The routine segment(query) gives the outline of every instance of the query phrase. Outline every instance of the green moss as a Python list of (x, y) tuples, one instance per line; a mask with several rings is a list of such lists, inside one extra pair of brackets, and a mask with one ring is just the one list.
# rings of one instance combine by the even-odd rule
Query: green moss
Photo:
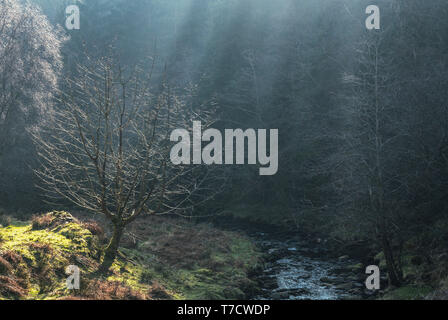
[(181, 278), (185, 279), (183, 291), (186, 299), (235, 299), (242, 298), (242, 292), (239, 287), (246, 282), (251, 282), (247, 278), (247, 274), (251, 269), (256, 268), (260, 260), (260, 254), (249, 240), (242, 237), (235, 237), (232, 241), (229, 252), (218, 251), (211, 254), (211, 264), (220, 265), (219, 271), (213, 271), (207, 268), (199, 268), (188, 271), (184, 270)]
[(424, 266), (414, 264), (413, 262), (415, 257), (411, 255), (404, 255), (402, 259), (402, 267), (403, 275), (404, 279), (413, 279), (417, 277), (418, 275), (422, 273)]
[[(157, 298), (190, 299), (231, 299), (244, 298), (243, 288), (251, 284), (247, 276), (248, 272), (259, 264), (261, 255), (247, 238), (234, 233), (219, 233), (219, 237), (210, 239), (206, 237), (217, 236), (216, 230), (209, 227), (201, 227), (200, 234), (191, 248), (197, 255), (193, 259), (180, 256), (172, 262), (167, 262), (153, 249), (159, 245), (161, 238), (172, 244), (172, 237), (177, 235), (181, 229), (166, 226), (161, 222), (159, 231), (152, 233), (144, 233), (145, 239), (140, 247), (136, 249), (120, 248), (118, 257), (111, 268), (111, 275), (101, 281), (109, 283), (118, 283), (144, 295)], [(20, 279), (27, 279), (26, 295), (24, 299), (55, 299), (73, 294), (66, 289), (65, 268), (72, 263), (81, 268), (81, 291), (86, 290), (90, 279), (100, 262), (101, 251), (98, 239), (78, 221), (66, 212), (52, 212), (46, 215), (35, 218), (32, 224), (15, 223), (5, 228), (0, 228), (0, 255), (10, 251), (22, 258), (21, 266), (13, 266)], [(195, 226), (191, 225), (182, 235), (191, 234)], [(185, 241), (177, 239), (175, 246), (186, 245)], [(203, 243), (211, 243), (204, 248), (195, 246)], [(176, 264), (176, 260), (189, 263)], [(0, 291), (0, 299), (10, 297), (2, 297)]]
[[(247, 277), (248, 272), (260, 264), (261, 255), (249, 239), (235, 234), (231, 234), (230, 243), (222, 247), (213, 243), (208, 246), (208, 253), (197, 259), (193, 265), (172, 265), (158, 260), (157, 256), (151, 253), (147, 253), (137, 249), (121, 249), (128, 259), (140, 264), (140, 267), (129, 266), (133, 281), (127, 283), (134, 288), (139, 288), (156, 283), (164, 287), (173, 299), (201, 300), (206, 299), (240, 299), (246, 297), (242, 290), (250, 281)], [(151, 245), (156, 245), (150, 238), (141, 245), (147, 250)], [(115, 270), (126, 268), (129, 265), (114, 265)], [(113, 280), (123, 281), (120, 277)]]
[(13, 223), (5, 228), (0, 228), (0, 236), (2, 240), (0, 244), (0, 255), (10, 252), (24, 260), (24, 264), (15, 266), (16, 276), (22, 279), (29, 276), (28, 299), (48, 299), (59, 297), (67, 293), (65, 286), (65, 268), (70, 264), (73, 257), (82, 256), (88, 258), (98, 255), (96, 241), (90, 231), (83, 228), (79, 222), (66, 212), (52, 212), (45, 216), (48, 223), (46, 228), (36, 228), (35, 224)]
[(60, 234), (43, 230), (33, 231), (29, 225), (27, 226), (10, 226), (0, 229), (0, 235), (3, 240), (0, 247), (0, 250), (5, 251), (14, 251), (23, 257), (26, 261), (31, 263), (33, 266), (37, 264), (36, 258), (32, 248), (30, 248), (30, 245), (37, 244), (50, 245), (59, 251), (68, 252), (72, 252), (77, 250), (77, 246), (73, 244), (71, 240)]
[(363, 264), (361, 263), (357, 263), (359, 264), (355, 264), (348, 266), (348, 267), (351, 271), (355, 273), (359, 273), (363, 271), (364, 267), (363, 269)]
[(431, 292), (434, 290), (429, 286), (424, 286), (408, 285), (410, 286), (399, 287), (401, 288), (394, 289), (385, 294), (382, 299), (387, 300), (415, 300), (422, 299)]
[(381, 250), (374, 258), (375, 262), (377, 263), (379, 268), (382, 270), (386, 269), (387, 267), (387, 265), (384, 253)]

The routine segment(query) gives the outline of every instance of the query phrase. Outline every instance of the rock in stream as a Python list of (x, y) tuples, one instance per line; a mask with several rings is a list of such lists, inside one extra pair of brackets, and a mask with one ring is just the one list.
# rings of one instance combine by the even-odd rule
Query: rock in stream
[(273, 237), (267, 233), (258, 232), (250, 235), (267, 254), (267, 259), (266, 267), (257, 278), (262, 288), (262, 293), (254, 299), (279, 300), (328, 300), (351, 299), (361, 299), (364, 287), (362, 271), (353, 271), (353, 267), (357, 262), (345, 257), (343, 259), (327, 258), (328, 254), (321, 245), (313, 247), (308, 241), (294, 240), (283, 241)]

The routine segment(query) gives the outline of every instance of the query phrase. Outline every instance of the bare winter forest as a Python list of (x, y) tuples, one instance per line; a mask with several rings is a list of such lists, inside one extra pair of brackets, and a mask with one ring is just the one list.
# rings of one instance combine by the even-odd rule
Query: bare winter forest
[[(324, 299), (447, 299), (448, 295), (448, 4), (447, 0), (225, 0), (0, 0), (0, 299), (178, 299), (182, 300), (261, 299), (275, 300)], [(365, 269), (373, 265), (371, 279)]]

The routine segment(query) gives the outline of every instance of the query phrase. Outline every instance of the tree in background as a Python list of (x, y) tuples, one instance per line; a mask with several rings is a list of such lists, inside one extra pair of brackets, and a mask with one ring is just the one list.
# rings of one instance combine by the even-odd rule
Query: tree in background
[[(60, 30), (49, 23), (47, 19), (37, 7), (14, 0), (0, 0), (0, 7), (0, 166), (1, 184), (6, 183), (8, 184), (0, 187), (0, 191), (10, 195), (12, 199), (18, 194), (23, 196), (23, 192), (32, 188), (31, 176), (26, 169), (34, 159), (32, 145), (29, 135), (25, 129), (37, 125), (44, 125), (47, 115), (52, 112), (52, 99), (58, 83), (58, 77), (62, 67), (61, 47), (65, 39)], [(2, 196), (2, 203), (8, 202)]]
[(376, 235), (379, 244), (385, 255), (390, 282), (397, 286), (403, 282), (400, 257), (402, 241), (400, 235), (403, 220), (397, 219), (406, 200), (406, 147), (409, 134), (404, 115), (408, 111), (405, 105), (399, 99), (399, 93), (407, 84), (400, 76), (400, 63), (399, 58), (392, 49), (390, 30), (382, 30), (374, 33), (367, 32), (359, 39), (353, 73), (344, 73), (342, 79), (350, 89), (341, 105), (341, 118), (345, 122), (339, 135), (340, 141), (340, 151), (332, 155), (334, 162), (334, 184), (341, 194), (344, 210), (354, 213), (355, 219), (368, 226), (365, 231)]
[[(339, 151), (331, 155), (333, 184), (339, 195), (338, 206), (334, 206), (342, 221), (365, 234), (360, 237), (373, 238), (384, 253), (390, 282), (394, 285), (403, 284), (402, 259), (403, 247), (406, 239), (427, 231), (427, 227), (442, 217), (446, 207), (446, 187), (446, 94), (441, 88), (446, 70), (446, 42), (442, 32), (444, 21), (426, 20), (427, 16), (438, 16), (437, 12), (446, 12), (446, 3), (435, 2), (430, 5), (415, 1), (400, 1), (382, 4), (384, 23), (381, 30), (359, 34), (354, 39), (358, 45), (347, 44), (353, 49), (352, 63), (346, 66), (341, 78), (348, 91), (340, 90), (340, 96), (344, 96), (336, 110), (337, 118), (341, 126), (337, 135)], [(429, 257), (427, 251), (421, 256)]]

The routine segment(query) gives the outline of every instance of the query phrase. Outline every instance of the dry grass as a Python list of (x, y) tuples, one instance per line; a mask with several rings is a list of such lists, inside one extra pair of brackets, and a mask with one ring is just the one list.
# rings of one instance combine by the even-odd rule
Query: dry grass
[[(3, 251), (0, 255), (0, 297), (8, 299), (33, 298), (76, 300), (84, 300), (201, 299), (236, 298), (235, 294), (228, 296), (223, 294), (224, 289), (243, 288), (247, 277), (248, 266), (252, 264), (257, 255), (249, 241), (237, 233), (220, 231), (207, 224), (194, 224), (183, 220), (164, 217), (152, 217), (140, 219), (127, 230), (119, 255), (111, 274), (99, 279), (95, 272), (101, 260), (98, 238), (105, 237), (101, 222), (81, 218), (77, 219), (65, 212), (53, 212), (45, 215), (33, 217), (32, 225), (16, 225), (0, 229), (5, 240), (0, 243)], [(74, 292), (67, 292), (65, 285), (65, 267), (70, 264), (78, 265), (81, 270), (81, 289)]]
[(77, 294), (62, 298), (65, 300), (145, 300), (149, 298), (146, 295), (138, 291), (134, 290), (128, 286), (118, 281), (89, 280), (83, 279), (83, 283), (87, 283)]
[(212, 261), (211, 254), (217, 252), (230, 253), (232, 240), (239, 235), (218, 230), (206, 224), (196, 225), (180, 220), (170, 219), (155, 217), (143, 219), (137, 224), (131, 227), (130, 233), (138, 239), (149, 239), (139, 248), (157, 256), (161, 262), (177, 267), (182, 267), (187, 268), (195, 264), (207, 262), (207, 267), (214, 269), (220, 267), (218, 262)]
[(35, 230), (41, 230), (49, 228), (51, 224), (53, 219), (49, 216), (47, 215), (34, 215), (32, 218), (32, 229)]
[(0, 276), (0, 296), (8, 298), (12, 298), (15, 299), (25, 297), (28, 291), (27, 290), (19, 280), (12, 276)]
[(63, 225), (69, 223), (81, 223), (69, 213), (55, 211), (44, 215), (34, 215), (32, 218), (32, 230), (37, 230), (52, 229), (58, 226)]
[(6, 260), (2, 257), (0, 255), (0, 275), (10, 274), (12, 272), (13, 268), (11, 264)]
[(167, 292), (165, 288), (157, 282), (153, 282), (150, 290), (149, 291), (149, 295), (151, 299), (156, 300), (171, 300), (172, 298), (170, 294), (168, 293)]
[(101, 239), (103, 239), (105, 235), (104, 229), (100, 226), (98, 222), (93, 220), (89, 220), (81, 223), (83, 227), (90, 231), (94, 236), (98, 236)]
[(21, 265), (23, 261), (20, 256), (17, 255), (10, 251), (0, 254), (0, 296), (17, 299), (26, 296), (29, 283), (29, 275), (22, 272)]

